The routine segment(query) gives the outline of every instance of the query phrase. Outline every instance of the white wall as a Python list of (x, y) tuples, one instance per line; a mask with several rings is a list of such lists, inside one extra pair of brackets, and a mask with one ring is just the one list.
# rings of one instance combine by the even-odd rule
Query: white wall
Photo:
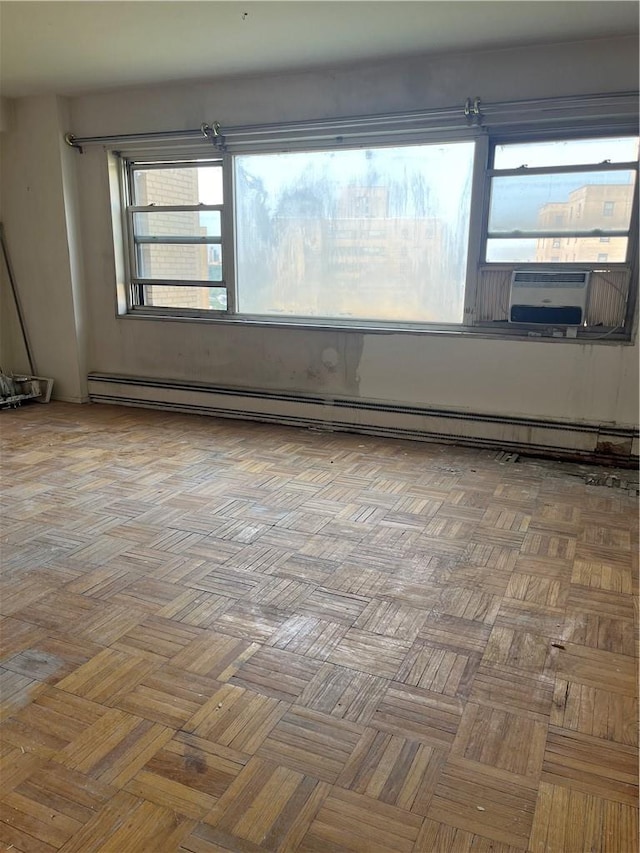
[[(3, 186), (12, 211), (7, 216), (17, 256), (15, 264), (30, 293), (29, 308), (39, 349), (65, 394), (82, 396), (82, 379), (86, 370), (172, 379), (185, 379), (240, 387), (313, 392), (493, 414), (524, 415), (594, 423), (637, 424), (638, 405), (638, 346), (457, 338), (444, 335), (384, 334), (237, 326), (202, 322), (169, 322), (116, 317), (114, 268), (106, 162), (103, 150), (89, 147), (84, 155), (60, 150), (61, 131), (68, 130), (79, 136), (190, 128), (215, 120), (231, 125), (451, 106), (477, 94), (486, 102), (515, 99), (629, 90), (637, 88), (637, 45), (633, 38), (432, 58), (419, 58), (276, 77), (242, 78), (125, 90), (75, 98), (69, 102), (69, 126), (63, 126), (62, 105), (57, 99), (18, 102), (16, 129), (8, 134), (7, 156), (14, 162), (3, 171)], [(78, 177), (81, 229), (68, 207), (73, 207), (74, 168)], [(51, 347), (42, 342), (52, 317), (56, 323)], [(73, 257), (81, 236), (82, 263)], [(44, 105), (49, 118), (43, 127), (39, 111)], [(44, 199), (28, 195), (37, 186)]]
[[(64, 103), (54, 96), (15, 100), (11, 127), (3, 139), (2, 176), (2, 208), (6, 239), (33, 356), (36, 374), (54, 378), (56, 397), (72, 401), (86, 400), (86, 364), (83, 350), (82, 319), (80, 314), (81, 290), (84, 285), (79, 274), (82, 254), (78, 231), (75, 227), (74, 175), (69, 174), (70, 149), (66, 152), (60, 131), (62, 123), (68, 121)], [(3, 313), (7, 318), (7, 342), (3, 354), (3, 369), (15, 372), (28, 372), (29, 368), (8, 289), (3, 281)]]

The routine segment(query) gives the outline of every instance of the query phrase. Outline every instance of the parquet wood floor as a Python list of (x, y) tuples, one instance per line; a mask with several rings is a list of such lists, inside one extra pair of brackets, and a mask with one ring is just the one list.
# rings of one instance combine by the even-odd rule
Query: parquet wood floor
[(0, 840), (5, 849), (27, 853), (223, 853), (461, 853), (465, 851), (504, 853), (630, 853), (637, 849), (637, 503), (619, 490), (589, 485), (552, 461), (501, 462), (489, 451), (318, 432), (124, 408), (54, 404), (1, 412), (4, 478), (2, 502), (2, 678)]

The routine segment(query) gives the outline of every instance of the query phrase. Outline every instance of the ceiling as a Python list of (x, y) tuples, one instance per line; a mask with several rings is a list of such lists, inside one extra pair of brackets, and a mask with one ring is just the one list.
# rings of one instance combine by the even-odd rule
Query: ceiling
[(275, 72), (388, 58), (401, 55), (484, 49), (638, 33), (638, 4), (634, 2), (607, 2), (502, 0), (491, 2), (398, 0), (371, 2), (364, 0), (257, 2), (203, 0), (174, 2), (99, 2), (27, 2), (23, 0), (1, 0), (0, 5), (0, 76), (2, 96), (15, 97), (38, 94), (75, 94), (119, 87), (221, 76)]

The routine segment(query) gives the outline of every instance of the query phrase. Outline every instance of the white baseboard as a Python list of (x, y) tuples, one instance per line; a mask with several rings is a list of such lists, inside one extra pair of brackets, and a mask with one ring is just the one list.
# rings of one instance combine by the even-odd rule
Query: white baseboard
[(612, 427), (608, 425), (516, 417), (435, 409), (351, 398), (338, 398), (250, 389), (231, 388), (179, 381), (93, 373), (88, 376), (89, 399), (94, 402), (170, 410), (323, 429), (505, 449), (532, 454), (614, 460), (619, 464), (628, 464), (637, 456), (638, 430), (631, 427)]

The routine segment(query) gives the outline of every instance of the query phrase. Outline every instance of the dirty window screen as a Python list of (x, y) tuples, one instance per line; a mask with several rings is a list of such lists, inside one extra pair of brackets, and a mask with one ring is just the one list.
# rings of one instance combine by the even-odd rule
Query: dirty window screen
[(239, 155), (234, 158), (237, 311), (244, 314), (257, 315), (426, 323), (462, 323), (474, 149), (474, 142), (449, 143), (347, 150)]

